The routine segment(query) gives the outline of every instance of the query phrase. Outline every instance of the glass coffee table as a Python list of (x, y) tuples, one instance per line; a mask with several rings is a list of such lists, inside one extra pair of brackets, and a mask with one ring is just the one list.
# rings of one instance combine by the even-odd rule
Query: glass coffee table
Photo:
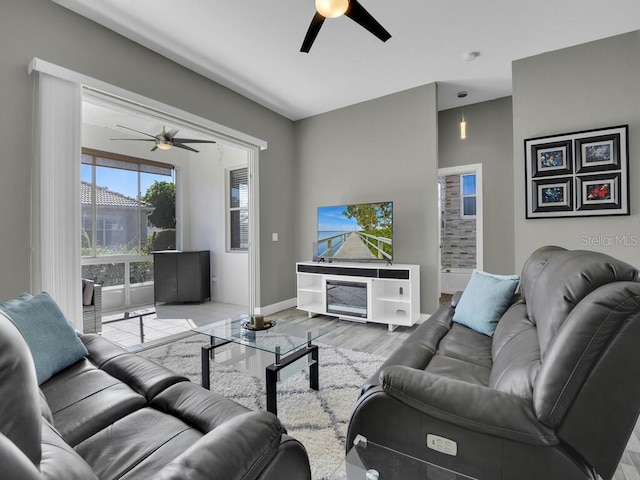
[(357, 435), (344, 461), (330, 478), (330, 480), (402, 480), (413, 479), (436, 480), (477, 480), (472, 477), (456, 472), (402, 453), (367, 440), (364, 436)]
[(266, 405), (269, 412), (277, 415), (277, 382), (308, 367), (310, 389), (318, 390), (319, 384), (318, 346), (311, 342), (329, 332), (327, 328), (311, 328), (290, 323), (285, 320), (280, 320), (269, 329), (261, 330), (252, 330), (246, 327), (250, 316), (243, 315), (200, 326), (194, 327), (193, 331), (210, 337), (210, 345), (201, 347), (202, 386), (210, 389), (210, 360), (215, 359), (215, 349), (231, 343), (250, 348), (242, 348), (239, 356), (227, 358), (234, 366), (239, 365), (255, 374), (263, 370), (266, 383)]

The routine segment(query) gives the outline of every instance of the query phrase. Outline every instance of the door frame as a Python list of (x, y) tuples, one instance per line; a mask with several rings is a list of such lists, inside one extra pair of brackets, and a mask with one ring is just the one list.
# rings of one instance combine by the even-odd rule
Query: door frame
[[(260, 253), (259, 230), (259, 152), (268, 148), (266, 141), (156, 100), (35, 57), (30, 62), (28, 68), (29, 74), (46, 74), (79, 85), (81, 97), (88, 96), (100, 97), (107, 102), (143, 112), (147, 115), (171, 122), (214, 137), (220, 142), (230, 144), (247, 152), (249, 180), (249, 247), (248, 251), (249, 275), (249, 313), (254, 315), (260, 294)], [(80, 269), (72, 275), (80, 278)], [(79, 200), (79, 181), (76, 195)], [(76, 151), (81, 150), (79, 143)], [(81, 324), (75, 327), (82, 328)], [(75, 237), (80, 238), (76, 232)], [(59, 266), (64, 269), (69, 267)]]
[[(453, 175), (469, 174), (471, 173), (476, 175), (476, 216), (475, 220), (476, 226), (476, 267), (479, 271), (483, 269), (484, 248), (483, 241), (483, 225), (484, 221), (483, 216), (483, 188), (482, 163), (477, 163), (452, 167), (438, 168), (438, 177)], [(442, 234), (441, 207), (441, 197), (439, 194), (438, 223), (438, 264), (439, 268), (438, 281), (438, 297), (441, 293), (441, 251), (442, 247), (441, 242)]]

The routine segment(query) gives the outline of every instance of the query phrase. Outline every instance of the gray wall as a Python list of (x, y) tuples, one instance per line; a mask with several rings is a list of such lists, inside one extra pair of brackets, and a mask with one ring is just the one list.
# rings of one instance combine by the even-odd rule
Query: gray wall
[[(4, 48), (0, 57), (0, 141), (3, 145), (0, 158), (5, 173), (0, 179), (0, 302), (29, 289), (29, 229), (30, 223), (31, 115), (33, 107), (33, 79), (27, 75), (27, 65), (34, 56), (174, 106), (266, 140), (270, 146), (260, 157), (261, 295), (257, 305), (266, 306), (295, 296), (294, 261), (310, 259), (317, 206), (352, 201), (394, 200), (396, 206), (396, 261), (422, 265), (422, 313), (435, 311), (437, 263), (437, 168), (483, 162), (485, 201), (485, 269), (499, 273), (518, 271), (531, 250), (550, 242), (568, 247), (597, 249), (640, 265), (640, 248), (603, 242), (612, 235), (640, 235), (638, 224), (640, 207), (640, 169), (634, 167), (634, 159), (640, 158), (640, 142), (635, 141), (640, 119), (640, 33), (636, 32), (513, 62), (513, 130), (508, 133), (511, 116), (510, 98), (464, 107), (469, 137), (463, 144), (457, 138), (460, 109), (436, 113), (435, 85), (424, 86), (294, 123), (247, 99), (47, 0), (4, 0), (0, 17), (0, 40)], [(629, 123), (630, 147), (631, 217), (524, 220), (524, 165), (523, 142), (525, 138)], [(271, 242), (271, 232), (279, 232), (279, 242)], [(584, 245), (584, 239), (596, 239), (596, 244)]]
[(421, 313), (434, 313), (437, 305), (438, 246), (437, 229), (437, 121), (436, 84), (430, 84), (299, 121), (295, 123), (297, 164), (296, 179), (296, 197), (297, 207), (295, 215), (297, 229), (296, 256), (298, 260), (310, 260), (316, 232), (317, 207), (355, 202), (394, 201), (394, 263), (421, 264)]
[[(439, 168), (451, 167), (479, 163), (483, 165), (484, 251), (484, 270), (494, 273), (505, 274), (514, 274), (514, 223), (513, 148), (512, 97), (503, 98), (439, 112), (438, 118)], [(459, 123), (463, 113), (467, 123), (467, 137), (464, 141), (459, 138)]]
[[(1, 162), (4, 174), (0, 178), (0, 261), (0, 302), (30, 289), (30, 254), (29, 250), (31, 141), (31, 116), (33, 108), (33, 79), (27, 75), (27, 66), (32, 57), (37, 57), (196, 114), (267, 141), (270, 148), (260, 154), (261, 296), (256, 303), (260, 306), (278, 302), (295, 296), (295, 277), (292, 273), (294, 261), (293, 190), (282, 186), (294, 184), (294, 150), (292, 122), (219, 85), (212, 82), (126, 39), (47, 0), (3, 0), (0, 10), (0, 43), (3, 47), (0, 57), (0, 126)], [(271, 242), (271, 232), (279, 232), (279, 242)]]
[[(515, 204), (515, 268), (520, 269), (526, 258), (535, 248), (548, 244), (555, 244), (568, 248), (576, 248), (602, 251), (640, 267), (640, 244), (616, 244), (615, 236), (640, 239), (640, 169), (637, 164), (640, 157), (640, 80), (640, 31), (630, 33), (513, 62), (514, 164)], [(613, 126), (629, 124), (629, 140), (630, 216), (525, 220), (524, 163), (524, 140), (528, 138)]]

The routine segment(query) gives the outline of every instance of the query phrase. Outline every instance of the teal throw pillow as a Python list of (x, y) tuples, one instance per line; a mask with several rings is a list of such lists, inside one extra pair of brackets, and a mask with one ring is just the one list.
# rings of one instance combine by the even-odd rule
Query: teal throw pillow
[(67, 367), (77, 362), (88, 354), (85, 346), (78, 337), (74, 328), (68, 321), (54, 300), (46, 291), (36, 296), (25, 294), (16, 299), (0, 304), (0, 307), (21, 332), (31, 351), (34, 360), (38, 382), (40, 385), (57, 373)]
[(485, 335), (492, 336), (499, 320), (511, 303), (519, 282), (519, 275), (496, 275), (474, 270), (470, 280), (461, 297), (455, 309), (453, 321), (466, 326)]

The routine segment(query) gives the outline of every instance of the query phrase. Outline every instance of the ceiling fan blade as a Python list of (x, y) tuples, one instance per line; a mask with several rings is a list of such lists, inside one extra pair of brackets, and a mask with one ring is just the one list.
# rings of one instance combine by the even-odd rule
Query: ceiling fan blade
[(173, 142), (177, 142), (185, 144), (186, 143), (212, 143), (210, 144), (216, 143), (215, 141), (205, 140), (196, 139), (180, 138), (172, 138)]
[(121, 125), (116, 126), (139, 133), (147, 136), (151, 138), (115, 138), (110, 140), (144, 141), (152, 141), (157, 142), (150, 151), (154, 151), (158, 149), (158, 143), (167, 144), (197, 153), (200, 151), (186, 145), (186, 143), (204, 143), (213, 144), (217, 142), (210, 140), (206, 140), (183, 138), (175, 138), (179, 131), (178, 129), (173, 129), (166, 133), (164, 126), (162, 132), (156, 136), (128, 127)]
[(135, 141), (156, 141), (156, 139), (154, 138), (145, 139), (123, 138), (113, 138), (109, 140), (116, 140)]
[(199, 153), (199, 151), (197, 150), (174, 140), (173, 142), (173, 146), (179, 148), (185, 149), (196, 153)]
[(176, 129), (173, 129), (168, 132), (165, 133), (165, 138), (169, 140), (173, 140), (175, 136), (180, 131)]
[(391, 36), (389, 32), (356, 0), (350, 0), (348, 10), (344, 13), (347, 16), (384, 42), (386, 42)]
[(155, 139), (156, 137), (156, 136), (128, 127), (121, 125), (116, 125), (119, 127), (133, 131), (150, 137)]
[(324, 22), (325, 17), (316, 12), (311, 22), (301, 47), (300, 52), (308, 53), (310, 50)]

